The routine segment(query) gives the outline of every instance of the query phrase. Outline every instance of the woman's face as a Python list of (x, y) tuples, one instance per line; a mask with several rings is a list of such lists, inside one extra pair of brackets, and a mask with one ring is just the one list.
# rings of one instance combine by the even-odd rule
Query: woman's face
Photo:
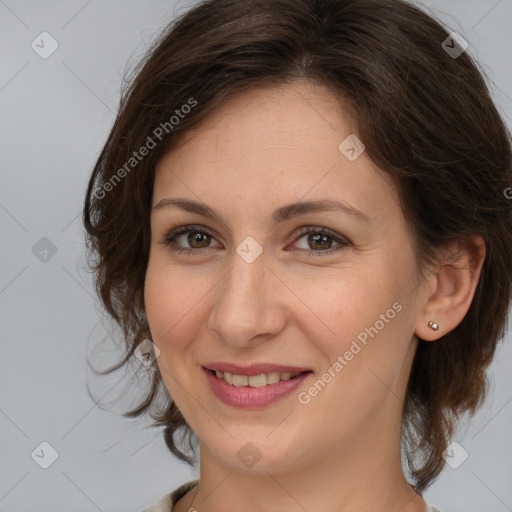
[[(168, 391), (201, 442), (202, 448), (221, 464), (240, 470), (260, 472), (290, 469), (336, 454), (382, 449), (399, 440), (402, 400), (416, 346), (415, 329), (420, 311), (421, 287), (416, 288), (417, 270), (408, 231), (391, 184), (351, 140), (339, 146), (351, 133), (346, 115), (327, 88), (304, 83), (245, 92), (223, 104), (157, 164), (151, 220), (152, 239), (145, 286), (145, 304), (153, 341), (161, 352), (157, 362)], [(237, 377), (224, 376), (221, 380), (210, 371), (216, 364)], [(197, 203), (201, 208), (181, 207), (168, 199)], [(286, 381), (286, 371), (306, 372)], [(326, 202), (340, 202), (342, 207), (319, 207)], [(317, 203), (314, 209), (289, 204)], [(190, 227), (190, 232), (171, 234), (180, 227)]]

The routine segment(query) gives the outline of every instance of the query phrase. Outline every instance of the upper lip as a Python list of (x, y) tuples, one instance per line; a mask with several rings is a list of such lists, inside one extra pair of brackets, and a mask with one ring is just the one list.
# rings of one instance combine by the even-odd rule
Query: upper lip
[(237, 375), (242, 375), (251, 376), (274, 372), (283, 373), (301, 373), (307, 371), (312, 371), (308, 368), (300, 367), (296, 366), (280, 365), (268, 363), (254, 363), (247, 366), (243, 366), (226, 362), (214, 362), (203, 365), (207, 369), (217, 371), (226, 372)]

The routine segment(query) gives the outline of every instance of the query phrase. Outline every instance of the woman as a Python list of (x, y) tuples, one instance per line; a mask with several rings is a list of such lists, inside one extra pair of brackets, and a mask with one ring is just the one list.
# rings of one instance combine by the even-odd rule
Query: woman
[(194, 440), (199, 439), (200, 480), (185, 484), (150, 507), (149, 511), (293, 510), (434, 512), (421, 495), (441, 472), (457, 421), (466, 412), (474, 413), (486, 394), (485, 372), (504, 333), (511, 293), (511, 209), (505, 191), (512, 181), (512, 154), (509, 134), (462, 39), (416, 7), (402, 0), (211, 0), (198, 5), (173, 22), (151, 48), (122, 99), (117, 119), (90, 179), (83, 215), (90, 248), (94, 256), (98, 292), (108, 313), (124, 329), (127, 355), (111, 371), (138, 357), (154, 367), (148, 399), (126, 416), (137, 416), (149, 410), (163, 392), (167, 401), (163, 410), (151, 413), (156, 425), (165, 426), (166, 445), (179, 459), (194, 462)]

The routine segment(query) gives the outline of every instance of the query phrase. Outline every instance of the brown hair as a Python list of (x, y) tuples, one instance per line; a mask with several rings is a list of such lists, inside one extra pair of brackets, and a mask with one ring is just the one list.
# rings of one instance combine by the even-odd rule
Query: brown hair
[[(106, 310), (123, 331), (127, 350), (121, 362), (103, 373), (115, 371), (128, 362), (139, 344), (151, 335), (144, 308), (144, 282), (150, 246), (150, 211), (156, 162), (175, 145), (179, 135), (198, 124), (225, 99), (244, 89), (310, 80), (326, 85), (351, 108), (358, 137), (365, 143), (367, 155), (395, 181), (420, 267), (435, 258), (436, 250), (445, 243), (472, 233), (484, 237), (487, 253), (471, 308), (459, 325), (436, 342), (418, 344), (404, 403), (402, 445), (417, 492), (423, 491), (438, 476), (444, 464), (442, 454), (463, 412), (474, 413), (483, 401), (487, 387), (486, 370), (505, 331), (512, 281), (511, 251), (512, 243), (511, 206), (503, 191), (511, 184), (512, 162), (511, 137), (490, 96), (481, 72), (466, 51), (455, 59), (441, 45), (450, 33), (433, 17), (404, 0), (206, 0), (174, 20), (148, 50), (122, 94), (118, 116), (90, 177), (83, 214), (88, 249), (97, 259), (91, 265), (95, 273), (96, 289)], [(194, 457), (178, 448), (175, 433), (188, 434), (190, 450), (193, 433), (168, 394), (165, 411), (152, 416), (158, 426), (165, 426), (165, 441), (174, 455), (192, 464)], [(162, 385), (162, 377), (157, 370), (152, 373), (151, 390), (140, 405), (123, 415), (133, 418), (149, 410)]]

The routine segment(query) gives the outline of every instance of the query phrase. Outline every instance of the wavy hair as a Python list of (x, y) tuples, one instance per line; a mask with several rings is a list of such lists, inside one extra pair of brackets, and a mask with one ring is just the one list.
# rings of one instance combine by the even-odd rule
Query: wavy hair
[[(156, 162), (177, 143), (180, 134), (196, 126), (228, 97), (248, 88), (287, 84), (305, 80), (327, 85), (350, 109), (358, 137), (365, 143), (367, 156), (394, 180), (420, 268), (435, 258), (436, 251), (447, 242), (472, 234), (482, 235), (488, 250), (470, 309), (458, 326), (435, 343), (418, 343), (404, 402), (402, 447), (417, 493), (427, 488), (441, 472), (444, 462), (442, 455), (463, 413), (474, 413), (483, 402), (488, 385), (486, 371), (505, 332), (512, 287), (512, 203), (505, 192), (512, 183), (511, 136), (488, 90), (484, 73), (466, 51), (456, 58), (446, 51), (445, 39), (455, 46), (448, 30), (431, 14), (405, 0), (205, 0), (172, 21), (150, 47), (122, 91), (117, 117), (90, 177), (82, 215), (97, 293), (107, 313), (122, 330), (126, 349), (122, 360), (104, 373), (116, 370), (128, 362), (142, 341), (151, 336), (144, 307), (144, 283), (150, 244), (150, 212)], [(181, 460), (194, 463), (193, 433), (169, 395), (164, 410), (151, 415), (157, 426), (164, 426), (164, 437), (169, 450)], [(162, 376), (155, 370), (146, 396), (138, 406), (123, 415), (133, 418), (149, 411), (162, 385)], [(188, 449), (181, 449), (177, 433), (189, 439)]]

